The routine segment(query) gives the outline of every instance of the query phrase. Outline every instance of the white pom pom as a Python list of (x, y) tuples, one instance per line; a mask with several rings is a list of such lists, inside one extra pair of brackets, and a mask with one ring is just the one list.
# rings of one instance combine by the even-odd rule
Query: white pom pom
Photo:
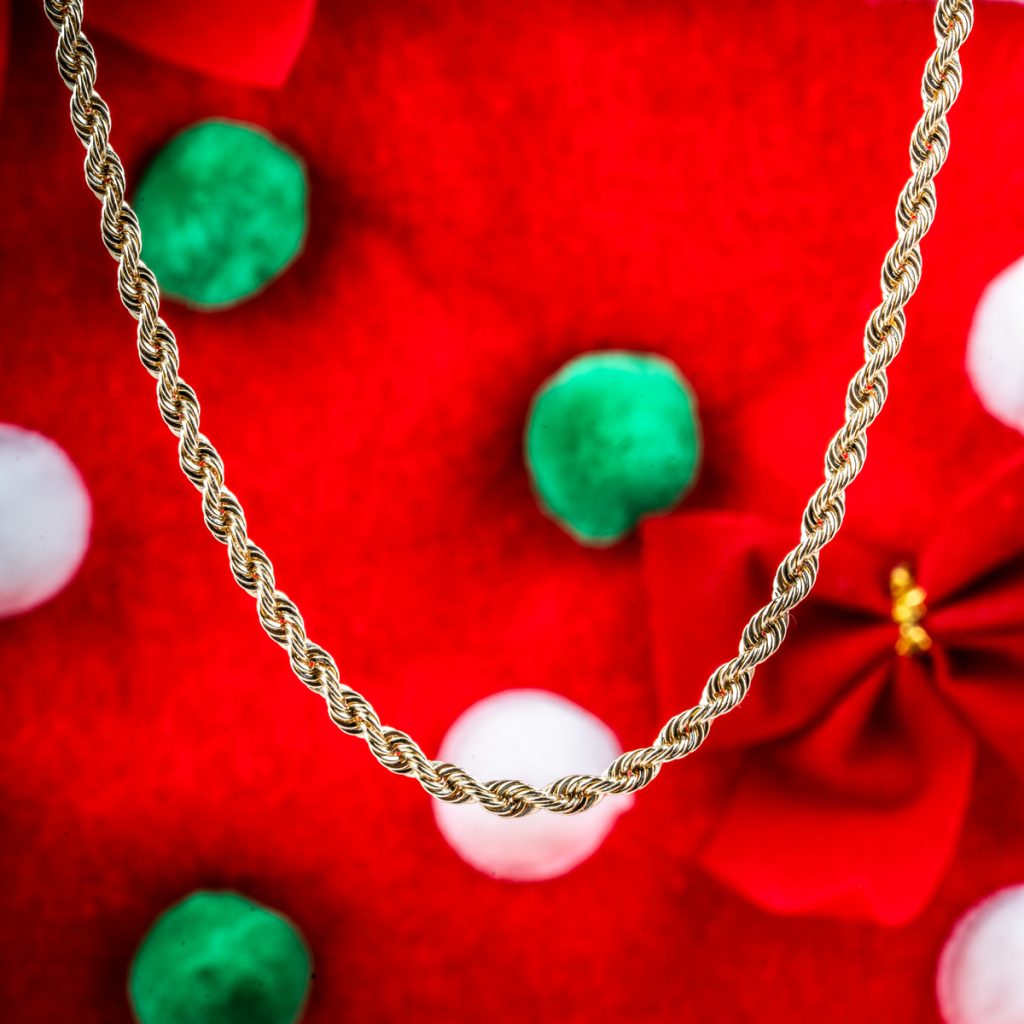
[(955, 926), (941, 954), (937, 976), (937, 995), (943, 1019), (949, 1024), (1020, 1024), (1024, 1019), (1024, 885), (1017, 885), (997, 892), (974, 907)]
[(987, 410), (1003, 422), (1024, 432), (1024, 259), (1021, 259), (995, 277), (983, 293), (977, 307), (969, 336), (967, 351), (967, 370), (976, 393)]
[[(482, 780), (516, 778), (540, 788), (567, 774), (600, 773), (622, 752), (615, 735), (602, 721), (569, 700), (544, 690), (507, 690), (480, 701), (465, 712), (450, 729), (441, 747), (440, 759), (458, 764)], [(541, 811), (525, 818), (507, 819), (496, 816), (475, 805), (457, 805), (435, 802), (434, 813), (440, 831), (460, 856), (479, 871), (504, 879), (521, 881), (547, 879), (566, 873), (590, 856), (610, 831), (617, 817), (632, 805), (632, 795), (611, 796), (580, 815), (567, 816)]]
[(91, 522), (91, 505), (86, 487), (74, 464), (58, 445), (41, 434), (8, 424), (0, 424), (0, 616), (13, 615), (39, 605), (59, 592), (75, 573), (87, 549)]

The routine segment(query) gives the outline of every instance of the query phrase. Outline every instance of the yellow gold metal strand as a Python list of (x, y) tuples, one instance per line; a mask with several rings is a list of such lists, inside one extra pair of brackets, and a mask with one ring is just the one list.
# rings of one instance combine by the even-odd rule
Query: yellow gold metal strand
[(225, 484), (222, 457), (200, 430), (200, 408), (195, 392), (180, 376), (176, 337), (160, 315), (160, 293), (155, 276), (140, 258), (142, 242), (137, 216), (126, 201), (124, 168), (110, 143), (110, 111), (95, 89), (96, 65), (94, 50), (82, 32), (83, 0), (44, 0), (45, 13), (59, 34), (57, 57), (59, 72), (71, 92), (71, 123), (87, 151), (84, 176), (102, 205), (102, 239), (117, 264), (121, 300), (138, 323), (137, 342), (142, 363), (157, 382), (157, 399), (162, 418), (178, 440), (180, 467), (201, 494), (206, 526), (226, 547), (235, 580), (256, 599), (260, 622), (271, 638), (288, 652), (293, 671), (305, 685), (325, 699), (330, 717), (341, 730), (364, 739), (375, 757), (391, 772), (414, 776), (434, 797), (456, 803), (473, 801), (499, 816), (523, 816), (539, 809), (570, 814), (586, 810), (607, 794), (634, 792), (650, 783), (663, 765), (692, 753), (705, 740), (713, 720), (734, 708), (747, 693), (755, 668), (776, 651), (786, 635), (791, 610), (808, 595), (817, 576), (819, 552), (839, 530), (845, 507), (845, 490), (864, 466), (867, 429), (883, 407), (887, 391), (886, 369), (899, 351), (905, 332), (904, 307), (919, 283), (921, 270), (920, 242), (932, 224), (936, 207), (934, 179), (949, 153), (947, 115), (961, 88), (959, 52), (973, 25), (972, 0), (939, 0), (933, 20), (937, 47), (925, 66), (922, 85), (924, 112), (913, 131), (910, 148), (912, 174), (900, 196), (896, 212), (898, 239), (885, 257), (881, 278), (883, 301), (870, 315), (864, 337), (865, 363), (848, 384), (845, 421), (826, 449), (825, 479), (806, 505), (799, 543), (785, 556), (776, 573), (771, 600), (752, 616), (742, 635), (737, 656), (721, 665), (710, 677), (698, 704), (670, 719), (650, 746), (628, 751), (615, 760), (602, 775), (575, 775), (556, 780), (542, 790), (516, 780), (479, 781), (457, 766), (429, 759), (408, 735), (383, 723), (364, 696), (341, 682), (333, 656), (307, 638), (299, 609), (277, 587), (270, 559), (249, 538), (242, 506)]

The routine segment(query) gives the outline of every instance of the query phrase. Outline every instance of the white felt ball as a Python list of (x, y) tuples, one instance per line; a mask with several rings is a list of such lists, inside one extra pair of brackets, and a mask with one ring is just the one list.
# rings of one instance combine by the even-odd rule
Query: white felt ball
[(9, 424), (0, 424), (0, 616), (10, 616), (37, 606), (59, 592), (75, 573), (87, 549), (91, 523), (91, 505), (86, 487), (78, 471), (62, 448), (41, 434)]
[[(463, 713), (446, 734), (439, 758), (460, 765), (482, 781), (515, 778), (540, 788), (567, 774), (601, 774), (622, 751), (616, 737), (601, 720), (569, 700), (548, 691), (525, 689), (500, 692), (477, 703)], [(568, 872), (596, 851), (619, 815), (633, 804), (631, 794), (609, 797), (581, 814), (569, 816), (540, 811), (524, 818), (504, 819), (473, 805), (434, 804), (435, 819), (442, 834), (463, 859), (482, 872), (504, 879), (522, 881), (549, 879)]]
[(990, 414), (1024, 433), (1024, 259), (1021, 259), (996, 276), (987, 287), (979, 301), (969, 335), (967, 351), (967, 370), (975, 391)]
[(949, 1024), (1020, 1024), (1024, 1019), (1024, 885), (1017, 885), (999, 891), (977, 905), (959, 920), (947, 941), (940, 958), (937, 977), (937, 995), (943, 1019)]

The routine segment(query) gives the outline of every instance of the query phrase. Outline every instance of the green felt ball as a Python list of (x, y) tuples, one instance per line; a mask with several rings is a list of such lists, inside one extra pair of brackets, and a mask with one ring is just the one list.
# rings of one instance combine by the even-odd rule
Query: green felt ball
[(530, 408), (525, 434), (525, 458), (536, 494), (543, 509), (581, 543), (594, 546), (608, 546), (629, 532), (643, 516), (672, 508), (693, 485), (700, 460), (701, 438), (696, 399), (686, 380), (671, 362), (656, 355), (619, 351), (587, 353), (571, 361), (540, 387)]
[(133, 200), (143, 233), (142, 258), (156, 274), (165, 292), (199, 308), (228, 307), (255, 294), (292, 262), (301, 249), (307, 228), (307, 181), (303, 163), (290, 151), (255, 126), (209, 119), (188, 127), (164, 146), (148, 166)]
[(161, 914), (136, 951), (129, 975), (129, 993), (136, 1017), (143, 1024), (294, 1024), (302, 1011), (310, 979), (311, 957), (297, 929), (282, 916), (231, 891), (197, 891)]

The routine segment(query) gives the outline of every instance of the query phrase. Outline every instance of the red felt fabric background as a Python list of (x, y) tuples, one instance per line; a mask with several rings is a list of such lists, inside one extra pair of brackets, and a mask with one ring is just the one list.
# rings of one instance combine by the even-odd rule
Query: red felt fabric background
[[(253, 536), (274, 558), (281, 587), (302, 606), (311, 636), (337, 654), (347, 678), (433, 753), (450, 722), (472, 701), (509, 686), (553, 688), (597, 713), (632, 747), (659, 728), (639, 539), (603, 552), (582, 550), (537, 512), (520, 459), (521, 424), (533, 389), (571, 355), (601, 344), (657, 350), (677, 360), (698, 393), (708, 449), (692, 508), (730, 508), (796, 524), (840, 414), (892, 225), (931, 34), (929, 5), (579, 0), (520, 5), (383, 0), (372, 4), (322, 3), (289, 82), (277, 92), (229, 84), (155, 60), (96, 30), (101, 89), (114, 112), (114, 139), (132, 181), (166, 137), (196, 119), (218, 114), (260, 123), (307, 159), (313, 190), (307, 252), (265, 295), (229, 313), (166, 310), (183, 346), (183, 374), (203, 398), (205, 429), (226, 456), (228, 484), (244, 499)], [(767, 914), (711, 879), (687, 858), (712, 821), (721, 782), (712, 756), (667, 768), (591, 860), (563, 879), (537, 885), (498, 884), (469, 869), (445, 846), (419, 788), (384, 772), (358, 743), (337, 733), (262, 631), (203, 524), (196, 494), (181, 476), (98, 237), (98, 208), (81, 179), (82, 151), (67, 122), (67, 95), (53, 67), (54, 34), (36, 4), (16, 3), (3, 101), (0, 419), (39, 429), (65, 447), (82, 471), (96, 505), (93, 544), (77, 579), (48, 606), (0, 624), (3, 927), (0, 978), (8, 1019), (23, 1023), (128, 1021), (123, 977), (135, 943), (159, 910), (195, 886), (234, 886), (294, 917), (317, 959), (309, 1024), (343, 1020), (935, 1020), (932, 973), (945, 933), (973, 901), (1024, 876), (1024, 806), (1005, 769), (982, 754), (966, 824), (951, 866), (923, 914), (904, 928)], [(967, 88), (952, 118), (953, 152), (939, 183), (939, 220), (925, 243), (925, 274), (865, 474), (850, 496), (850, 534), (897, 549), (931, 522), (954, 479), (994, 465), (1022, 444), (981, 410), (962, 372), (970, 314), (986, 282), (1024, 252), (1020, 112), (1024, 107), (1024, 9), (984, 3), (965, 57)]]

